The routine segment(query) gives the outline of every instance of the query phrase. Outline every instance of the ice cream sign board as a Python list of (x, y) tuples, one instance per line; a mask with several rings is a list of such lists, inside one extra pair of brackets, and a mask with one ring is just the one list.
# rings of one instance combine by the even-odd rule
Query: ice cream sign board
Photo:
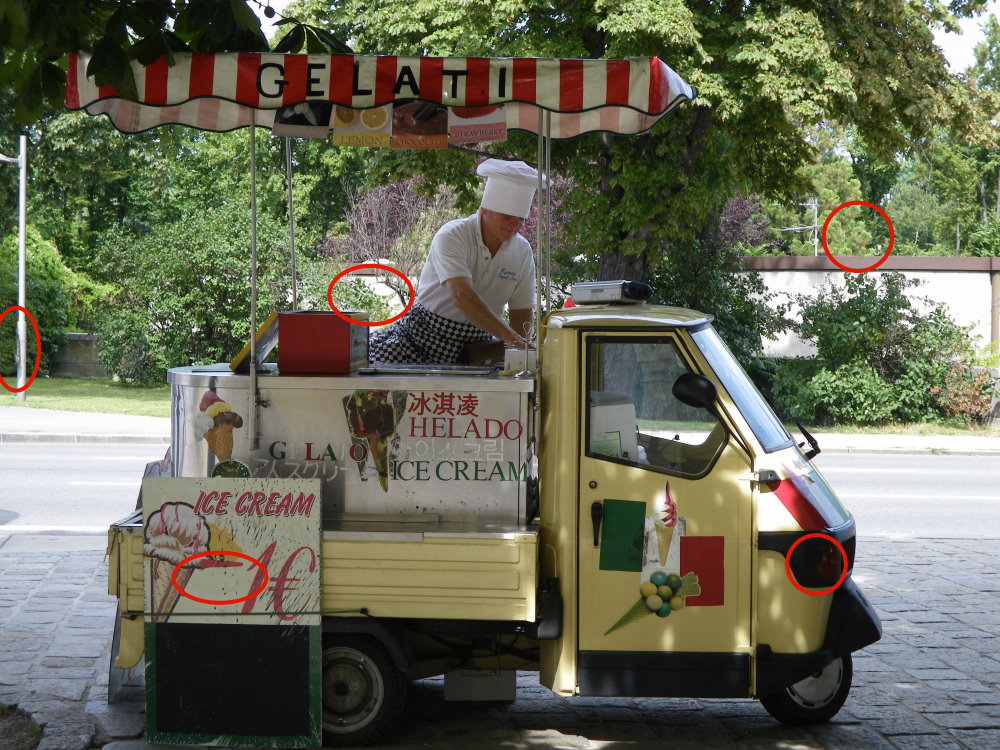
[(156, 478), (143, 480), (146, 687), (147, 691), (146, 737), (154, 742), (226, 746), (275, 747), (317, 747), (321, 741), (321, 686), (318, 666), (322, 637), (320, 621), (320, 481), (314, 480), (212, 478)]
[(151, 622), (254, 624), (320, 625), (318, 612), (320, 600), (320, 481), (314, 480), (190, 478), (156, 478), (143, 481), (145, 610)]

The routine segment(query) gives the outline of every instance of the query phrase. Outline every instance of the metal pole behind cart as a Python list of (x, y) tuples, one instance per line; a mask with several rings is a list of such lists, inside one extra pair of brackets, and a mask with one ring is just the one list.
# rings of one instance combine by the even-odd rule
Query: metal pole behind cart
[(250, 120), (251, 124), (249, 144), (250, 149), (251, 219), (251, 255), (250, 346), (250, 402), (248, 411), (249, 429), (253, 451), (258, 448), (257, 421), (257, 344), (256, 337), (257, 327), (257, 220), (256, 151), (256, 110), (250, 109)]
[(285, 140), (286, 168), (286, 175), (288, 198), (288, 213), (292, 291), (292, 310), (297, 310), (297, 279), (296, 264), (295, 231), (293, 204), (292, 161), (292, 142), (290, 137), (286, 135)]

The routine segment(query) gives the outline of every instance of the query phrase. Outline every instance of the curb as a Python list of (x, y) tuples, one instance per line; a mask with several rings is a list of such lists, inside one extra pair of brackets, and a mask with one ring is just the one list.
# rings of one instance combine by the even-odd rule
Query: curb
[(170, 444), (170, 438), (165, 436), (148, 435), (106, 434), (71, 434), (22, 432), (24, 433), (0, 433), (0, 443), (24, 443), (33, 442), (56, 443), (123, 443), (146, 444)]
[(985, 448), (981, 449), (973, 448), (950, 449), (946, 448), (912, 448), (898, 447), (872, 448), (852, 446), (837, 448), (823, 448), (820, 455), (825, 454), (879, 454), (912, 455), (959, 456), (1000, 456), (1000, 448)]

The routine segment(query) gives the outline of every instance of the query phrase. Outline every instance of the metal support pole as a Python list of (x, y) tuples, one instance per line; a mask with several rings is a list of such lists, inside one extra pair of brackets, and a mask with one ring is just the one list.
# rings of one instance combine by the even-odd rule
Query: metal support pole
[[(21, 135), (19, 141), (20, 150), (18, 162), (20, 171), (19, 182), (18, 284), (19, 284), (18, 301), (19, 306), (26, 309), (26, 189), (27, 167), (27, 139), (26, 135)], [(23, 388), (26, 384), (27, 346), (26, 323), (26, 317), (23, 310), (19, 310), (17, 322), (18, 351), (17, 388)], [(20, 402), (26, 402), (26, 389), (19, 391), (16, 395), (16, 400)], [(40, 357), (42, 352), (36, 352), (36, 357)]]
[(288, 196), (288, 212), (292, 290), (292, 310), (297, 310), (297, 282), (295, 236), (294, 214), (293, 207), (292, 162), (292, 146), (291, 137), (285, 136), (286, 164), (286, 176)]
[(259, 402), (257, 388), (257, 347), (256, 334), (258, 326), (257, 321), (257, 198), (256, 186), (256, 143), (255, 139), (256, 121), (256, 111), (251, 109), (250, 146), (251, 222), (251, 288), (250, 311), (251, 318), (250, 333), (250, 394), (249, 427), (253, 450), (257, 449), (259, 442), (257, 431), (258, 426), (257, 409)]
[(991, 346), (993, 354), (1000, 354), (1000, 270), (991, 270), (990, 274), (991, 286)]
[(547, 111), (545, 117), (545, 161), (544, 165), (545, 177), (545, 252), (544, 263), (546, 284), (545, 291), (545, 312), (550, 313), (552, 304), (551, 293), (552, 243), (551, 173), (551, 147), (552, 143), (551, 132), (551, 112)]
[(813, 199), (812, 205), (813, 209), (813, 234), (814, 256), (818, 256), (818, 248), (819, 244), (818, 235), (819, 231), (818, 220), (818, 194)]
[[(18, 265), (18, 306), (26, 309), (25, 291), (26, 287), (26, 190), (27, 168), (27, 137), (23, 135), (19, 137), (19, 157), (13, 158), (0, 154), (0, 162), (15, 164), (19, 166), (19, 200)], [(26, 318), (23, 310), (18, 310), (16, 329), (16, 355), (17, 359), (16, 374), (16, 401), (26, 402), (26, 371), (27, 351)], [(41, 353), (36, 351), (36, 357), (40, 357)]]
[(542, 266), (543, 208), (544, 204), (543, 197), (544, 178), (543, 173), (544, 141), (544, 111), (539, 107), (538, 114), (537, 143), (537, 153), (536, 160), (538, 176), (538, 183), (536, 191), (536, 244), (535, 253), (536, 257), (535, 270), (536, 301), (534, 313), (532, 336), (537, 345), (540, 340), (540, 328), (542, 296), (541, 270)]

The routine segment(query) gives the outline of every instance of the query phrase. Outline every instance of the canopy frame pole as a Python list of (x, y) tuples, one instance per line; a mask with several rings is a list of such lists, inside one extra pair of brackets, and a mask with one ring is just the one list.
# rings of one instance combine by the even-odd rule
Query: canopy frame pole
[(285, 136), (286, 166), (286, 175), (288, 198), (288, 216), (290, 247), (290, 253), (292, 288), (292, 310), (298, 310), (297, 297), (297, 281), (295, 235), (295, 228), (293, 202), (292, 142), (290, 136)]
[(545, 183), (545, 257), (544, 261), (545, 275), (545, 312), (550, 313), (552, 308), (551, 285), (552, 253), (552, 204), (551, 154), (552, 140), (551, 129), (552, 113), (547, 111), (545, 121), (545, 162), (544, 166), (546, 178)]
[[(544, 151), (544, 110), (539, 106), (538, 115), (537, 144), (537, 154), (536, 158), (538, 179), (536, 191), (536, 251), (535, 276), (536, 298), (533, 320), (532, 338), (537, 348), (540, 343), (540, 334), (542, 295), (542, 284), (541, 280), (543, 231), (542, 223), (543, 219), (544, 191), (543, 161)], [(527, 354), (525, 354), (525, 366), (527, 363)]]
[(252, 450), (256, 450), (259, 446), (257, 410), (259, 403), (257, 369), (257, 277), (258, 273), (257, 242), (257, 194), (256, 175), (257, 171), (256, 156), (256, 110), (250, 109), (250, 133), (249, 142), (250, 152), (251, 232), (250, 236), (251, 252), (250, 340), (250, 383), (249, 428), (252, 444)]

